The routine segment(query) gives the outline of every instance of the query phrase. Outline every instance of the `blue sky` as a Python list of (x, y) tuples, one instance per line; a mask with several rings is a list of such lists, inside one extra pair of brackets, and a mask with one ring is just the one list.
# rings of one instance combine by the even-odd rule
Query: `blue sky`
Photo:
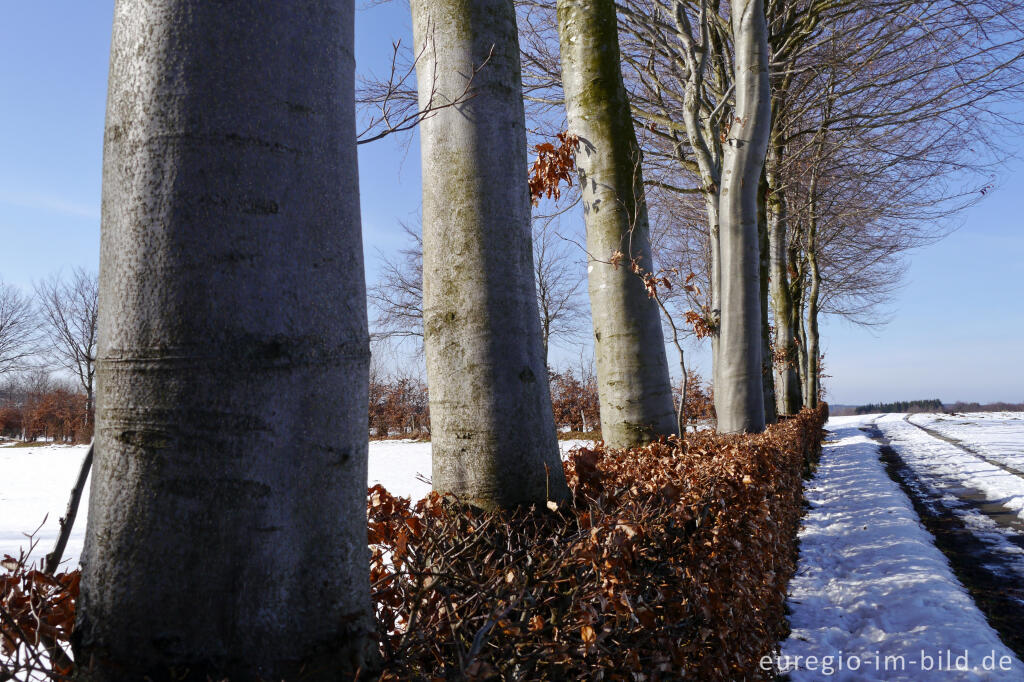
[[(914, 253), (907, 281), (893, 302), (894, 320), (882, 329), (868, 331), (827, 319), (822, 323), (830, 400), (839, 404), (911, 398), (1024, 401), (1024, 230), (1024, 161), (1007, 165), (994, 192), (961, 217), (962, 227), (942, 242)], [(0, 279), (26, 289), (48, 273), (75, 266), (98, 268), (100, 169), (112, 2), (57, 0), (49, 2), (6, 2), (4, 20), (0, 25), (0, 174)], [(414, 221), (420, 202), (418, 141), (405, 148), (390, 139), (360, 147), (360, 188), (368, 280), (376, 277), (379, 254), (403, 245), (399, 220)], [(357, 11), (357, 70), (385, 75), (393, 39), (410, 40), (408, 9), (404, 1), (364, 8)], [(705, 374), (709, 368), (706, 351), (690, 353)], [(579, 351), (569, 348), (554, 355), (555, 361), (570, 362)], [(1019, 140), (1010, 142), (1023, 151)]]

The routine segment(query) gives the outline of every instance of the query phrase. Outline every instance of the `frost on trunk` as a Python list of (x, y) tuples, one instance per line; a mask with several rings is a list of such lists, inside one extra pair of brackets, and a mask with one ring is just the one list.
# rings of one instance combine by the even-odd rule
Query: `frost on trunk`
[(782, 152), (773, 145), (769, 147), (766, 165), (766, 177), (768, 185), (767, 212), (767, 221), (769, 248), (770, 293), (775, 320), (775, 346), (782, 360), (775, 365), (775, 387), (778, 413), (789, 415), (799, 412), (802, 402), (798, 363), (796, 337), (794, 326), (795, 308), (791, 291), (787, 255), (788, 247), (786, 237), (788, 217), (785, 189), (781, 187), (778, 173)]
[(104, 148), (95, 460), (75, 638), (80, 680), (170, 679), (223, 679), (318, 679), (346, 677), (375, 652), (366, 542), (367, 375), (369, 358), (354, 135), (353, 7), (350, 1), (240, 4), (191, 0), (118, 0), (115, 10)]
[[(639, 149), (621, 73), (615, 7), (612, 0), (558, 0), (558, 12), (563, 84), (570, 132), (579, 136), (580, 148), (576, 155), (587, 231), (588, 276), (603, 437), (611, 447), (627, 447), (642, 444), (677, 430), (662, 327), (657, 302), (649, 297), (639, 276), (629, 268), (634, 257), (646, 272), (654, 271)], [(617, 267), (607, 262), (616, 251), (625, 256)]]
[(434, 490), (455, 493), (484, 507), (539, 503), (567, 495), (553, 419), (534, 283), (524, 115), (515, 11), (511, 0), (414, 0), (412, 4), (419, 95), (423, 106), (434, 92), (441, 101), (457, 99), (472, 76), (473, 96), (424, 120), (420, 127), (423, 186), (423, 247), (425, 352), (430, 390)]
[(770, 130), (770, 109), (767, 34), (762, 0), (738, 0), (732, 3), (732, 24), (735, 48), (735, 113), (726, 144), (719, 204), (720, 216), (720, 258), (721, 318), (717, 359), (715, 401), (719, 433), (761, 432), (765, 425), (762, 366), (757, 194)]

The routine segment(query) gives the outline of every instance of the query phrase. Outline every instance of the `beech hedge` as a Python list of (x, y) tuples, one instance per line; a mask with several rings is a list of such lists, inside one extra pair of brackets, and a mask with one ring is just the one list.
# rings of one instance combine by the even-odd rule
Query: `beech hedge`
[(787, 584), (795, 568), (797, 531), (802, 510), (802, 475), (819, 454), (827, 408), (822, 405), (752, 436), (719, 436), (706, 431), (686, 437), (684, 453), (677, 441), (661, 442), (633, 450), (581, 449), (572, 453), (565, 469), (574, 497), (572, 504), (549, 511), (484, 512), (435, 493), (414, 504), (377, 486), (370, 490), (368, 503), (373, 595), (377, 608), (385, 680), (446, 679), (563, 680), (569, 679), (664, 680), (685, 676), (705, 680), (770, 679), (774, 673), (758, 666), (762, 656), (772, 653), (787, 630), (784, 610)]

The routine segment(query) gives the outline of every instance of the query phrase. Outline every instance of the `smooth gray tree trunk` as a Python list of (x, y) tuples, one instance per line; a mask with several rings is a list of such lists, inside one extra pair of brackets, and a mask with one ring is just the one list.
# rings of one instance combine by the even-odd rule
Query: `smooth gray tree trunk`
[(412, 7), (420, 103), (457, 100), (472, 77), (472, 97), (425, 119), (420, 126), (423, 183), (424, 317), (426, 363), (430, 389), (434, 490), (453, 493), (483, 507), (507, 507), (563, 499), (568, 494), (556, 439), (535, 290), (531, 242), (531, 209), (527, 181), (526, 136), (515, 11), (512, 0), (413, 0)]
[(115, 9), (104, 147), (95, 463), (75, 636), (79, 679), (298, 679), (333, 680), (349, 676), (376, 655), (369, 591), (366, 522), (368, 341), (355, 148), (353, 4), (348, 0), (232, 4), (202, 0), (118, 0)]
[[(654, 270), (639, 148), (621, 72), (614, 0), (559, 0), (557, 7), (561, 51), (562, 79), (570, 132), (580, 137), (580, 148), (576, 156), (587, 232), (588, 277), (603, 438), (610, 447), (633, 447), (677, 431), (677, 426), (658, 302), (649, 297), (641, 277), (630, 268), (634, 258), (647, 274)], [(625, 256), (617, 266), (608, 262), (617, 251)]]
[(713, 391), (721, 384), (720, 372), (722, 365), (720, 354), (720, 339), (722, 306), (721, 299), (722, 293), (721, 272), (722, 268), (721, 251), (721, 223), (719, 209), (719, 195), (710, 196), (706, 195), (705, 203), (708, 220), (709, 234), (710, 283), (711, 287), (710, 298), (711, 313), (710, 325), (711, 329), (712, 383)]
[(732, 3), (731, 17), (735, 49), (734, 65), (736, 109), (726, 144), (719, 204), (720, 215), (721, 299), (721, 319), (714, 394), (719, 433), (762, 432), (765, 426), (762, 363), (757, 193), (768, 142), (771, 119), (768, 71), (768, 43), (763, 0), (738, 0)]
[(820, 281), (820, 273), (817, 261), (815, 238), (815, 221), (812, 217), (809, 230), (808, 247), (807, 255), (810, 279), (806, 312), (807, 319), (806, 334), (807, 349), (806, 354), (806, 371), (804, 393), (804, 402), (807, 407), (814, 408), (818, 405), (820, 390), (820, 346), (818, 325)]
[(770, 144), (767, 154), (766, 167), (766, 179), (768, 184), (767, 219), (770, 266), (770, 294), (775, 317), (775, 347), (783, 360), (775, 364), (775, 386), (778, 413), (788, 415), (796, 414), (801, 409), (801, 394), (795, 333), (793, 321), (795, 314), (791, 292), (787, 253), (787, 230), (788, 214), (785, 188), (780, 185), (779, 170), (783, 151)]
[(775, 392), (771, 330), (769, 315), (770, 265), (770, 252), (767, 222), (767, 179), (762, 171), (758, 195), (759, 278), (760, 311), (761, 319), (762, 379), (763, 398), (766, 424), (772, 424), (778, 422), (778, 413)]
[(806, 325), (804, 315), (806, 309), (805, 294), (802, 294), (796, 307), (797, 314), (797, 318), (795, 326), (795, 334), (797, 342), (798, 358), (798, 373), (800, 382), (802, 397), (801, 405), (804, 407), (808, 406), (806, 391), (808, 361), (807, 356), (807, 336)]

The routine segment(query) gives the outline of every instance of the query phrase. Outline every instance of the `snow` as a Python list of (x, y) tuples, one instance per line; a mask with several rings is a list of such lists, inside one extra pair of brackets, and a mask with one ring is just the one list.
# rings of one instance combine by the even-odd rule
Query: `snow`
[[(28, 550), (27, 534), (40, 529), (34, 535), (38, 543), (31, 557), (37, 561), (53, 548), (59, 529), (59, 519), (65, 512), (70, 493), (88, 446), (66, 446), (14, 447), (0, 444), (0, 556), (7, 554), (17, 557), (20, 549)], [(407, 440), (370, 441), (368, 463), (368, 487), (380, 483), (393, 494), (418, 500), (430, 492), (431, 456), (430, 443)], [(65, 566), (76, 564), (83, 548), (88, 503), (88, 484), (65, 553)], [(591, 442), (576, 440), (559, 441), (563, 457), (573, 448)]]
[[(930, 435), (906, 420), (905, 415), (893, 414), (878, 418), (877, 425), (906, 463), (918, 473), (938, 486), (953, 485), (975, 489), (984, 495), (989, 501), (998, 503), (1024, 519), (1024, 479), (959, 447)], [(987, 439), (976, 435), (974, 439), (991, 443), (994, 439)], [(1024, 440), (1017, 447), (1024, 447)]]
[(827, 428), (833, 432), (825, 447), (818, 470), (805, 489), (811, 507), (800, 530), (800, 566), (790, 585), (791, 635), (782, 645), (778, 664), (795, 680), (875, 680), (1024, 680), (1024, 666), (1001, 641), (952, 572), (946, 560), (919, 521), (907, 497), (889, 477), (879, 459), (878, 446), (858, 428), (876, 419), (875, 415), (831, 419)]
[[(74, 446), (47, 445), (38, 447), (0, 447), (0, 556), (7, 554), (17, 557), (20, 549), (29, 550), (26, 534), (38, 530), (34, 535), (39, 544), (32, 553), (32, 559), (39, 559), (52, 550), (59, 531), (59, 519), (65, 512), (69, 496), (88, 448), (84, 445)], [(84, 539), (85, 513), (88, 503), (88, 488), (82, 500), (78, 517), (64, 555), (76, 562), (81, 552)]]
[(916, 414), (909, 417), (910, 421), (938, 432), (959, 442), (994, 461), (1024, 472), (1024, 412), (997, 412), (995, 413), (971, 413), (951, 415), (939, 414)]
[[(1024, 480), (955, 446), (925, 433), (898, 415), (864, 415), (830, 419), (831, 435), (814, 478), (805, 486), (810, 508), (800, 529), (800, 564), (790, 586), (791, 636), (782, 643), (778, 658), (763, 663), (777, 665), (794, 680), (1024, 680), (1024, 665), (1001, 641), (952, 572), (899, 486), (890, 479), (879, 459), (878, 446), (859, 427), (875, 422), (908, 464), (927, 481), (945, 481), (986, 491), (1017, 510), (1024, 508)], [(15, 554), (48, 513), (49, 518), (36, 535), (39, 545), (33, 556), (39, 559), (52, 547), (70, 490), (86, 450), (85, 446), (0, 447), (0, 553)], [(958, 440), (979, 453), (1013, 467), (1024, 454), (1024, 414), (947, 417), (915, 414), (912, 420)], [(382, 484), (394, 494), (418, 499), (430, 491), (431, 443), (387, 439), (370, 443), (368, 485)], [(74, 564), (81, 551), (85, 525), (86, 498), (67, 549), (67, 564)], [(561, 441), (563, 458), (571, 448), (587, 442)]]

